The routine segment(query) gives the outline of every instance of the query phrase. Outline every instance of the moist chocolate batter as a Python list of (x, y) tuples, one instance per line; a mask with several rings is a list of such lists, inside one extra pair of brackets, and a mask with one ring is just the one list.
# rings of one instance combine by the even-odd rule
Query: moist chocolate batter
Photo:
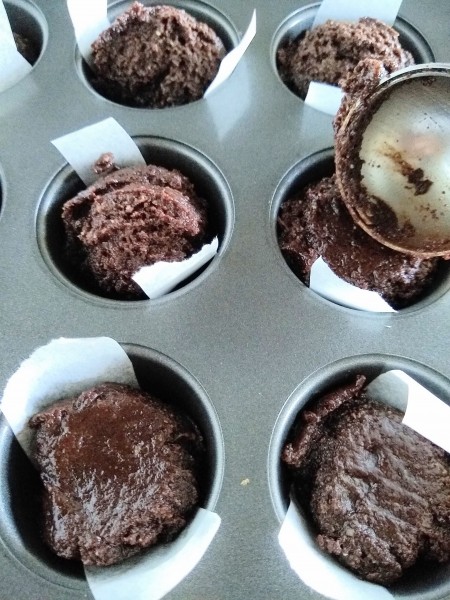
[(92, 65), (95, 75), (92, 83), (100, 93), (117, 102), (138, 107), (158, 108), (189, 103), (202, 97), (206, 89), (216, 75), (226, 51), (221, 40), (209, 26), (198, 21), (183, 10), (168, 6), (155, 6), (145, 7), (136, 1), (128, 10), (115, 20), (111, 27), (104, 31), (92, 45)]
[(412, 55), (401, 47), (396, 31), (381, 21), (371, 18), (361, 18), (358, 22), (352, 23), (329, 20), (280, 47), (277, 54), (278, 68), (282, 79), (293, 91), (302, 97), (305, 97), (311, 80), (339, 85), (345, 87), (347, 78), (352, 75), (359, 62), (365, 59), (375, 59), (380, 60), (388, 74), (415, 63)]
[(401, 423), (402, 414), (387, 405), (369, 400), (364, 393), (365, 378), (359, 375), (354, 382), (326, 394), (301, 413), (294, 435), (283, 450), (282, 459), (293, 472), (295, 496), (312, 519), (317, 529), (316, 539), (319, 546), (365, 579), (382, 584), (392, 583), (419, 561), (427, 560), (442, 563), (450, 560), (450, 462), (448, 454)]
[(105, 153), (96, 164), (95, 169), (106, 168), (110, 173), (64, 204), (62, 214), (66, 237), (66, 257), (93, 287), (102, 293), (115, 298), (134, 299), (146, 297), (131, 277), (139, 268), (160, 261), (177, 261), (185, 259), (200, 249), (207, 235), (207, 218), (205, 202), (198, 197), (191, 182), (178, 171), (152, 165), (116, 170), (111, 155)]
[(437, 259), (422, 259), (391, 250), (376, 241), (355, 224), (343, 202), (336, 181), (336, 175), (308, 186), (281, 205), (278, 220), (278, 232), (280, 249), (291, 268), (305, 284), (309, 285), (309, 273), (314, 262), (320, 255), (336, 275), (359, 288), (378, 292), (393, 308), (400, 308), (409, 304), (420, 296), (432, 280), (438, 265)]
[(36, 430), (36, 457), (43, 482), (43, 526), (45, 540), (58, 556), (71, 559), (81, 559), (85, 565), (109, 565), (134, 554), (141, 549), (173, 538), (186, 524), (199, 500), (198, 468), (203, 451), (202, 439), (194, 425), (157, 399), (144, 392), (117, 383), (105, 383), (85, 391), (77, 397), (63, 401), (36, 415), (30, 421), (30, 426)]

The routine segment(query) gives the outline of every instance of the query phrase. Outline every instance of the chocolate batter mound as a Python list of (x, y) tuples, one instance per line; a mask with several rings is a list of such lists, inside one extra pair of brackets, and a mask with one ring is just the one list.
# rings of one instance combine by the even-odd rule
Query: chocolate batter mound
[(189, 103), (202, 97), (206, 89), (215, 77), (226, 51), (221, 40), (209, 26), (198, 21), (183, 10), (168, 6), (154, 6), (146, 7), (135, 1), (130, 9), (117, 18), (110, 28), (104, 31), (92, 45), (92, 67), (95, 74), (92, 84), (103, 95), (117, 102), (138, 107), (158, 108)]
[(354, 223), (341, 197), (336, 181), (336, 176), (334, 175), (307, 186), (294, 197), (287, 200), (281, 207), (278, 219), (279, 246), (286, 260), (294, 272), (307, 285), (312, 264), (321, 256), (336, 275), (359, 288), (377, 292), (394, 308), (402, 308), (417, 299), (431, 282), (436, 272), (438, 259), (423, 259), (394, 251), (377, 242)]
[(81, 559), (85, 565), (110, 565), (136, 553), (141, 549), (172, 539), (186, 524), (199, 500), (198, 471), (203, 451), (202, 439), (194, 425), (157, 399), (144, 392), (117, 383), (104, 383), (81, 393), (78, 397), (65, 400), (34, 416), (29, 425), (36, 430), (36, 457), (43, 482), (44, 532), (45, 540), (58, 556), (70, 559)]
[(329, 20), (322, 24), (280, 47), (277, 54), (278, 68), (282, 79), (294, 92), (302, 97), (306, 96), (310, 82), (315, 81), (338, 85), (345, 87), (346, 78), (350, 77), (360, 61), (364, 59), (375, 59), (380, 60), (388, 74), (415, 63), (412, 55), (401, 47), (396, 31), (381, 21), (371, 18), (362, 18), (356, 23), (351, 23)]
[(111, 172), (65, 203), (62, 210), (62, 217), (66, 235), (66, 246), (65, 251), (68, 261), (81, 273), (94, 289), (112, 298), (133, 299), (145, 298), (143, 292), (131, 278), (139, 268), (160, 261), (177, 261), (185, 259), (200, 249), (207, 237), (207, 218), (205, 202), (198, 197), (191, 182), (178, 171), (152, 165), (117, 170), (110, 155), (106, 154), (95, 164)]
[(292, 440), (287, 443), (281, 458), (293, 472), (296, 498), (315, 523), (319, 547), (332, 555), (364, 579), (381, 584), (389, 584), (400, 578), (406, 570), (420, 561), (447, 562), (450, 558), (450, 459), (445, 452), (401, 423), (402, 414), (389, 406), (368, 399), (364, 391), (365, 377), (358, 376), (355, 382), (326, 394), (302, 413)]

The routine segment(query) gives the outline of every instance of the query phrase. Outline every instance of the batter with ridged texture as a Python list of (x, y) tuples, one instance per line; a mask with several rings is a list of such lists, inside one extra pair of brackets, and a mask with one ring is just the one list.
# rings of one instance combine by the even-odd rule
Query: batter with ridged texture
[(93, 85), (100, 93), (117, 102), (136, 107), (159, 108), (185, 104), (201, 98), (218, 71), (221, 61), (226, 53), (223, 43), (211, 27), (199, 21), (181, 9), (165, 5), (144, 7), (140, 2), (134, 2), (130, 8), (115, 20), (113, 24), (92, 43), (92, 67), (94, 72)]
[(85, 391), (75, 398), (64, 400), (36, 415), (30, 421), (30, 426), (36, 430), (36, 457), (44, 487), (43, 504), (44, 508), (43, 527), (45, 541), (59, 556), (70, 559), (81, 559), (84, 564), (104, 566), (118, 562), (152, 545), (170, 540), (186, 525), (199, 501), (199, 472), (203, 454), (202, 438), (192, 423), (156, 398), (144, 392), (121, 384), (105, 383)]
[(444, 563), (450, 560), (450, 455), (401, 423), (402, 414), (389, 406), (369, 399), (364, 392), (365, 376), (357, 376), (355, 381), (325, 394), (302, 412), (292, 437), (283, 449), (282, 459), (292, 472), (294, 480), (294, 495), (316, 526), (316, 540), (320, 548), (334, 556), (344, 565), (366, 580), (385, 585), (395, 582), (410, 568), (419, 562), (428, 561)]
[(305, 97), (311, 80), (345, 87), (347, 78), (352, 75), (359, 62), (365, 59), (378, 59), (388, 74), (415, 63), (412, 55), (402, 48), (396, 31), (381, 21), (364, 16), (355, 23), (329, 20), (281, 46), (277, 54), (277, 63), (281, 78), (296, 94)]
[(413, 302), (425, 291), (432, 281), (437, 269), (438, 259), (423, 259), (395, 251), (380, 244), (355, 224), (342, 199), (336, 181), (336, 176), (332, 175), (307, 186), (294, 196), (283, 203), (280, 209), (278, 219), (278, 239), (280, 248), (287, 262), (299, 278), (308, 286), (311, 266), (321, 256), (333, 272), (342, 279), (362, 289), (378, 292), (393, 308), (401, 308)]
[(208, 237), (208, 221), (205, 201), (198, 196), (191, 181), (178, 171), (152, 165), (117, 169), (110, 154), (105, 154), (96, 162), (97, 170), (109, 173), (65, 203), (62, 210), (62, 218), (66, 235), (65, 252), (67, 259), (95, 289), (108, 296), (121, 299), (137, 299), (146, 297), (131, 277), (143, 266), (151, 265), (158, 261), (179, 261), (189, 257), (200, 249)]

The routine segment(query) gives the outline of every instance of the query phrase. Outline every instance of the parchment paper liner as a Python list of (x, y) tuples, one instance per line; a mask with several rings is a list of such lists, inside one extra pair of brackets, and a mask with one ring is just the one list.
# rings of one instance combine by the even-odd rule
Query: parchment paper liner
[[(30, 357), (23, 362), (7, 383), (2, 398), (1, 409), (13, 432), (26, 454), (30, 457), (32, 432), (26, 427), (30, 417), (61, 398), (73, 396), (94, 385), (108, 381), (139, 387), (131, 361), (119, 344), (110, 338), (101, 338), (57, 339), (35, 350)], [(172, 543), (158, 546), (113, 566), (103, 568), (85, 567), (87, 582), (96, 600), (129, 600), (130, 596), (138, 600), (159, 600), (178, 584), (199, 562), (215, 535), (220, 525), (220, 517), (214, 512), (200, 508), (192, 521)]]
[[(119, 167), (136, 166), (144, 166), (146, 163), (137, 145), (124, 129), (118, 124), (116, 120), (110, 117), (93, 125), (88, 126), (51, 141), (66, 159), (86, 185), (91, 185), (99, 178), (92, 169), (94, 163), (104, 152), (112, 152), (116, 163)], [(155, 264), (141, 267), (132, 278), (150, 299), (156, 299), (169, 292), (208, 263), (216, 255), (218, 248), (218, 240), (216, 236), (210, 243), (204, 244), (200, 251), (182, 261), (170, 262), (161, 261)]]
[[(91, 45), (100, 34), (110, 26), (107, 14), (107, 0), (67, 0), (67, 5), (72, 22), (79, 51), (88, 64), (92, 65), (91, 54)], [(254, 10), (248, 27), (237, 46), (222, 59), (219, 70), (214, 79), (206, 90), (203, 97), (207, 97), (224, 82), (228, 79), (238, 65), (248, 47), (256, 34), (256, 10)], [(165, 4), (162, 0), (160, 4)]]
[(313, 263), (310, 273), (310, 279), (309, 288), (321, 296), (339, 305), (368, 312), (397, 312), (376, 292), (362, 289), (347, 282), (340, 278), (332, 271), (321, 257)]
[[(360, 579), (326, 553), (322, 552), (316, 544), (313, 529), (295, 502), (291, 501), (278, 536), (279, 542), (291, 566), (296, 573), (309, 587), (333, 600), (361, 600), (361, 598), (373, 600), (392, 600), (393, 596), (385, 587), (367, 582)], [(427, 390), (404, 372), (399, 370), (391, 370), (380, 375), (367, 385), (365, 389), (368, 395), (375, 400), (391, 405), (405, 413), (402, 422), (450, 453), (450, 440), (448, 433), (450, 422), (450, 407)]]

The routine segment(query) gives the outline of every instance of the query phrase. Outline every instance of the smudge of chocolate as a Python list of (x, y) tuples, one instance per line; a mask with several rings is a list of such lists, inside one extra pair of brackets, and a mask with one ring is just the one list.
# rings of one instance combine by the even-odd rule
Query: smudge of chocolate
[(423, 178), (425, 177), (423, 169), (419, 168), (415, 169), (412, 165), (405, 160), (400, 152), (390, 148), (389, 151), (385, 152), (385, 156), (392, 159), (403, 176), (407, 178), (408, 183), (415, 189), (414, 194), (416, 196), (426, 194), (433, 183), (431, 180)]

